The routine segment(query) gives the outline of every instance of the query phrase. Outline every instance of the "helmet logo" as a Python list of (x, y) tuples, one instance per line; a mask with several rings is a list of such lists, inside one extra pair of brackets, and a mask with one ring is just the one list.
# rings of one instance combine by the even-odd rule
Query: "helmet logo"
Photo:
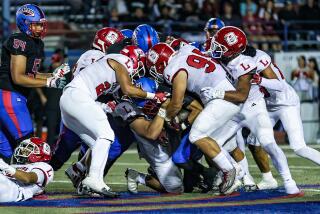
[(113, 44), (117, 41), (118, 37), (119, 37), (117, 33), (113, 31), (110, 31), (106, 36), (106, 40), (110, 42), (112, 44)]
[(23, 7), (21, 10), (21, 14), (22, 13), (27, 16), (35, 16), (34, 11), (31, 9), (27, 7)]
[(237, 43), (238, 42), (238, 38), (235, 34), (234, 32), (230, 32), (228, 33), (224, 36), (224, 40), (228, 43), (229, 46), (231, 46)]
[(49, 155), (51, 154), (50, 146), (46, 143), (44, 143), (43, 146), (43, 150), (44, 154)]
[(155, 50), (150, 50), (148, 54), (148, 58), (154, 65), (156, 63), (159, 57), (159, 54), (154, 51)]

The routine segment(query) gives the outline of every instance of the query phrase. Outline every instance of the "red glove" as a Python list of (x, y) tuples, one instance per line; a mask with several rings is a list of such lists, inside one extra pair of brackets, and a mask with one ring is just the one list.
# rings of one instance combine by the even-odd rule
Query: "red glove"
[(252, 85), (253, 84), (257, 84), (257, 85), (261, 84), (262, 78), (259, 74), (254, 74), (252, 79), (251, 80)]
[(161, 92), (157, 92), (156, 94), (155, 92), (154, 100), (158, 101), (156, 102), (158, 103), (162, 103), (166, 101), (168, 94), (169, 93)]
[(107, 101), (107, 105), (112, 111), (113, 112), (115, 110), (116, 106), (116, 102), (114, 101), (109, 101), (108, 103)]

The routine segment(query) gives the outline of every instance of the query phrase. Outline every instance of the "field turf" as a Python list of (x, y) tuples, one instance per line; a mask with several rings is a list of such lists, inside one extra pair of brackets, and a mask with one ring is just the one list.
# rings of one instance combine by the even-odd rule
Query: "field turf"
[[(192, 193), (179, 195), (169, 194), (159, 194), (147, 188), (139, 186), (139, 195), (131, 195), (126, 192), (126, 182), (124, 174), (127, 167), (134, 168), (141, 171), (146, 172), (147, 166), (145, 161), (139, 159), (135, 150), (129, 150), (118, 160), (109, 173), (106, 179), (107, 183), (115, 190), (121, 192), (121, 197), (118, 199), (105, 199), (99, 198), (94, 199), (77, 197), (73, 192), (74, 190), (72, 185), (64, 174), (64, 169), (76, 159), (76, 153), (60, 171), (56, 172), (54, 182), (48, 186), (46, 195), (36, 199), (24, 202), (0, 204), (0, 213), (67, 213), (104, 213), (108, 212), (123, 213), (232, 213), (320, 213), (320, 167), (310, 161), (296, 156), (288, 146), (281, 146), (286, 154), (293, 177), (304, 192), (304, 196), (292, 197), (288, 197), (280, 186), (279, 190), (267, 191), (259, 191), (247, 193), (241, 190), (229, 196), (219, 196), (211, 194)], [(249, 160), (250, 170), (257, 183), (260, 179), (260, 175), (249, 151), (246, 153)], [(273, 173), (281, 187), (283, 185), (280, 178), (273, 168)], [(315, 148), (320, 149), (320, 145), (314, 145)]]

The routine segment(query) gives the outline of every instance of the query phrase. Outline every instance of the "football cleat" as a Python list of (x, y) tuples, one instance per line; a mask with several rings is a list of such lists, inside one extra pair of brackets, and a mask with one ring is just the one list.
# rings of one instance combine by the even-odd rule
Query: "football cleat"
[(119, 194), (115, 192), (112, 191), (110, 187), (108, 187), (102, 180), (102, 182), (95, 178), (93, 178), (88, 176), (81, 182), (83, 190), (84, 191), (87, 193), (96, 193), (102, 196), (112, 198), (119, 197)]
[(125, 173), (125, 176), (127, 180), (127, 189), (130, 193), (135, 194), (139, 193), (138, 192), (138, 184), (137, 179), (138, 181), (139, 172), (133, 169), (129, 168), (128, 167)]
[(226, 172), (223, 172), (222, 182), (219, 186), (220, 191), (223, 195), (224, 194), (230, 190), (233, 185), (235, 181), (237, 173), (237, 170), (234, 168), (232, 168), (232, 169)]
[(285, 180), (284, 185), (286, 193), (290, 195), (292, 194), (296, 194), (300, 193), (300, 189), (297, 187), (296, 182), (292, 179), (288, 181), (286, 181)]
[(67, 176), (71, 181), (74, 187), (77, 188), (79, 184), (85, 177), (86, 170), (84, 166), (80, 163), (76, 162), (77, 163), (74, 163), (65, 170), (65, 173)]
[(224, 192), (222, 192), (223, 195), (227, 195), (231, 194), (237, 190), (241, 187), (242, 183), (239, 179), (236, 178), (233, 184), (229, 189)]
[(242, 179), (243, 185), (246, 192), (248, 192), (255, 191), (257, 188), (257, 186), (254, 181), (253, 177), (249, 174), (245, 174), (243, 178)]
[(258, 189), (261, 190), (275, 189), (278, 188), (278, 183), (276, 179), (272, 178), (273, 179), (267, 179), (269, 180), (262, 179), (257, 185)]

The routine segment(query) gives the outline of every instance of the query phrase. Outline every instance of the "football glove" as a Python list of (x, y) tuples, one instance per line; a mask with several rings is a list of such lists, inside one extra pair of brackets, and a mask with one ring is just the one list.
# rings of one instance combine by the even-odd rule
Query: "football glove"
[(12, 176), (16, 173), (16, 169), (3, 161), (4, 160), (0, 158), (0, 170), (4, 173), (2, 174)]
[(51, 77), (47, 79), (47, 87), (50, 88), (54, 88), (63, 89), (66, 85), (67, 81), (66, 83), (66, 78), (64, 77)]
[(254, 74), (252, 79), (251, 80), (252, 85), (253, 84), (257, 84), (257, 85), (261, 84), (262, 78), (259, 74)]
[(70, 65), (69, 67), (68, 63), (64, 63), (58, 67), (54, 70), (52, 74), (54, 78), (55, 77), (60, 78), (64, 76), (68, 73), (70, 72)]
[(206, 88), (202, 88), (200, 92), (200, 97), (204, 105), (211, 101), (211, 100), (216, 99), (223, 99), (225, 94), (225, 91), (217, 90), (214, 89), (210, 87), (204, 87)]

